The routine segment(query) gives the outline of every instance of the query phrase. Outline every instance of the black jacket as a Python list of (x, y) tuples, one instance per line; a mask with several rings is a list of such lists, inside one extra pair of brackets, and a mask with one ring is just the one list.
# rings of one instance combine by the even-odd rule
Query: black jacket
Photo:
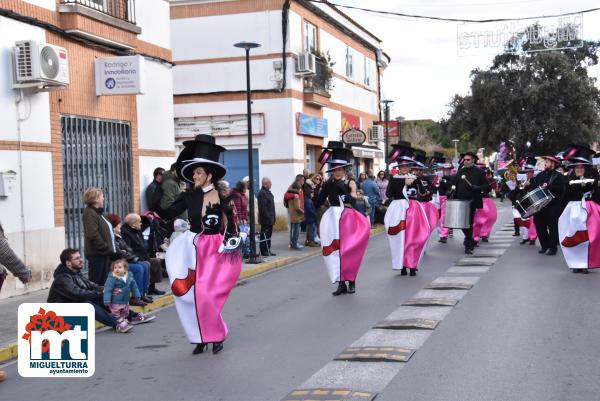
[[(473, 166), (469, 168), (464, 167), (459, 169), (452, 182), (456, 187), (454, 195), (455, 198), (461, 200), (468, 200), (472, 201), (472, 206), (476, 209), (481, 209), (483, 206), (483, 193), (488, 189), (488, 183), (484, 171), (477, 167)], [(466, 179), (462, 179), (463, 174)]]
[(589, 179), (594, 179), (596, 182), (583, 185), (569, 185), (568, 182), (580, 179), (572, 173), (568, 176), (565, 194), (565, 202), (576, 201), (581, 201), (587, 193), (591, 196), (588, 199), (600, 204), (600, 189), (598, 186), (598, 182), (600, 179), (600, 175), (596, 170), (586, 169), (587, 170), (584, 178)]
[(139, 259), (139, 257), (135, 255), (132, 248), (126, 243), (122, 236), (115, 234), (116, 253), (118, 257), (124, 259), (128, 262), (137, 262)]
[(123, 224), (121, 230), (121, 234), (122, 238), (131, 249), (134, 255), (138, 257), (141, 261), (146, 261), (150, 259), (149, 253), (145, 245), (143, 235), (141, 231), (133, 229), (128, 224)]
[(163, 190), (160, 183), (155, 180), (153, 180), (148, 186), (145, 191), (146, 203), (149, 211), (158, 212), (160, 209), (160, 203), (163, 194)]
[(82, 275), (80, 271), (75, 272), (60, 263), (54, 273), (54, 280), (52, 284), (48, 295), (47, 302), (52, 303), (69, 303), (86, 302), (101, 299), (104, 288), (90, 281)]
[(275, 224), (276, 217), (274, 201), (274, 197), (271, 191), (263, 187), (259, 192), (257, 197), (258, 201), (259, 220), (259, 224), (267, 226), (271, 226)]
[(318, 208), (324, 205), (328, 199), (330, 206), (340, 206), (340, 197), (345, 204), (349, 204), (353, 207), (357, 200), (351, 195), (351, 191), (349, 185), (342, 180), (337, 180), (330, 177), (323, 185), (315, 206)]
[(543, 186), (543, 184), (548, 184), (547, 188), (555, 198), (546, 206), (557, 207), (562, 206), (564, 201), (563, 196), (564, 196), (565, 188), (566, 181), (564, 176), (560, 173), (554, 170), (544, 170), (537, 175), (533, 180), (531, 184), (531, 188), (535, 188)]

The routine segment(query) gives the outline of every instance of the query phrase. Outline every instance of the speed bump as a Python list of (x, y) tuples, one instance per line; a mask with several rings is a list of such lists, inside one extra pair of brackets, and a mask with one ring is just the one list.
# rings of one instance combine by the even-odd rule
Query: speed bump
[(437, 326), (439, 324), (439, 320), (417, 318), (412, 319), (390, 320), (381, 321), (372, 328), (376, 329), (399, 330), (408, 330), (415, 329), (430, 330), (434, 330)]
[(425, 289), (446, 290), (468, 290), (472, 288), (474, 284), (465, 282), (433, 282), (425, 287)]
[(363, 347), (349, 347), (333, 359), (339, 361), (368, 362), (407, 362), (411, 358), (415, 351), (407, 348), (390, 346), (367, 346)]
[(351, 390), (349, 389), (329, 389), (322, 388), (318, 389), (298, 389), (293, 391), (281, 400), (284, 401), (373, 401), (378, 394), (372, 392)]
[(455, 306), (458, 302), (458, 300), (446, 298), (412, 298), (403, 303), (404, 306), (421, 306), (425, 307), (430, 306)]

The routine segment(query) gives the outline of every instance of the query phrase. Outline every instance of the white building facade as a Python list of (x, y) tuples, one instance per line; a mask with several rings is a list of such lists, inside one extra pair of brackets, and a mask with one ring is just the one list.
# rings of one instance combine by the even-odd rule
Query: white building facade
[[(232, 46), (241, 41), (256, 42), (262, 46), (250, 52), (251, 68), (253, 145), (255, 188), (260, 187), (260, 179), (267, 176), (272, 180), (276, 203), (281, 203), (283, 194), (296, 175), (306, 169), (314, 173), (320, 169), (317, 159), (323, 146), (330, 140), (340, 140), (341, 133), (353, 126), (367, 133), (380, 114), (380, 76), (390, 60), (381, 50), (380, 40), (331, 5), (299, 1), (269, 0), (247, 0), (217, 1), (171, 0), (171, 27), (174, 67), (174, 92), (175, 136), (178, 143), (202, 133), (214, 135), (218, 144), (226, 147), (225, 162), (231, 170), (225, 178), (233, 184), (247, 174), (246, 72), (244, 50)], [(354, 149), (358, 164), (357, 171), (384, 168), (383, 143), (374, 140)], [(317, 54), (316, 64), (312, 73), (303, 72), (302, 59), (307, 60), (306, 53)]]
[[(100, 186), (107, 195), (106, 211), (121, 214), (143, 210), (143, 191), (152, 178), (152, 170), (158, 166), (168, 168), (175, 158), (174, 143), (169, 3), (163, 0), (25, 0), (0, 2), (0, 174), (15, 174), (14, 189), (0, 197), (0, 220), (11, 246), (33, 271), (33, 281), (24, 289), (10, 274), (0, 293), (1, 298), (47, 287), (51, 284), (53, 271), (59, 262), (59, 254), (66, 246), (82, 248), (82, 194), (88, 186)], [(67, 51), (59, 56), (68, 60), (68, 85), (49, 91), (27, 88), (21, 90), (13, 88), (13, 49), (16, 41), (31, 41), (63, 47)], [(140, 55), (141, 93), (113, 96), (97, 96), (95, 85), (95, 60), (126, 55)]]

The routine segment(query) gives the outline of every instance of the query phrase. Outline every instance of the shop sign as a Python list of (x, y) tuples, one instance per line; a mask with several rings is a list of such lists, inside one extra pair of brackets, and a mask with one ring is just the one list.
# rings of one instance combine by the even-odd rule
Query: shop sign
[(342, 118), (342, 124), (341, 131), (344, 132), (350, 129), (355, 128), (360, 129), (361, 127), (361, 121), (360, 116), (358, 116), (347, 113), (342, 112), (341, 114)]
[(342, 135), (342, 140), (345, 144), (350, 145), (362, 145), (366, 140), (366, 134), (362, 131), (358, 129), (352, 129), (345, 131)]
[(319, 118), (302, 113), (296, 113), (296, 127), (298, 135), (304, 135), (321, 137), (326, 138), (328, 137), (328, 120), (326, 119)]
[[(200, 134), (212, 135), (216, 137), (235, 136), (240, 136), (247, 135), (248, 130), (247, 117), (244, 113), (237, 115), (208, 116), (188, 117), (183, 117), (175, 118), (175, 138), (192, 138)], [(264, 114), (252, 114), (252, 131), (253, 135), (260, 135), (265, 133)]]
[(96, 96), (111, 95), (129, 95), (142, 94), (143, 60), (141, 56), (123, 56), (121, 57), (99, 58), (95, 59), (95, 72)]

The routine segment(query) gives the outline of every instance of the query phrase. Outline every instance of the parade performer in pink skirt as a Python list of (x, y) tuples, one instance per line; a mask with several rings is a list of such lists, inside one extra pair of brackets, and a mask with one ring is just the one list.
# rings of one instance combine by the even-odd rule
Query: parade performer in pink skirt
[(323, 184), (316, 203), (317, 208), (328, 206), (328, 208), (321, 218), (320, 227), (320, 233), (322, 252), (329, 277), (332, 283), (338, 283), (338, 288), (332, 294), (336, 296), (346, 293), (354, 293), (356, 281), (360, 266), (368, 245), (370, 230), (370, 224), (366, 217), (352, 207), (356, 201), (356, 183), (352, 181), (346, 181), (346, 169), (352, 165), (352, 150), (346, 147), (343, 142), (330, 141), (319, 158), (321, 164), (329, 163), (330, 178)]
[(401, 271), (401, 275), (406, 276), (410, 269), (410, 276), (415, 276), (425, 249), (426, 244), (432, 230), (427, 213), (422, 203), (414, 199), (410, 199), (417, 190), (415, 182), (417, 177), (409, 173), (414, 164), (413, 153), (410, 143), (401, 140), (398, 144), (394, 144), (389, 159), (395, 161), (398, 165), (398, 171), (390, 180), (386, 194), (388, 198), (392, 200), (385, 215), (384, 222), (386, 232), (389, 240), (392, 259), (392, 269)]
[(562, 251), (568, 266), (575, 273), (589, 273), (589, 269), (600, 268), (600, 189), (599, 185), (600, 177), (597, 171), (593, 168), (590, 160), (594, 152), (585, 145), (572, 145), (565, 153), (565, 157), (571, 170), (568, 180), (565, 196), (568, 203), (559, 219), (559, 238)]
[(437, 199), (436, 204), (439, 210), (439, 217), (437, 227), (439, 238), (439, 242), (443, 243), (447, 243), (447, 239), (449, 235), (449, 229), (444, 226), (445, 206), (446, 208), (447, 194), (451, 188), (450, 181), (452, 168), (453, 168), (452, 164), (448, 161), (444, 154), (435, 151), (430, 163), (434, 169), (436, 177), (435, 178), (433, 184)]
[(430, 228), (430, 234), (434, 231), (439, 219), (439, 213), (438, 208), (433, 201), (434, 186), (433, 183), (433, 176), (427, 176), (423, 173), (426, 168), (427, 158), (425, 152), (417, 149), (418, 150), (414, 150), (414, 163), (412, 167), (412, 173), (418, 177), (414, 182), (414, 186), (417, 191), (415, 199), (421, 203), (427, 215)]
[(182, 193), (168, 209), (160, 212), (163, 218), (172, 218), (187, 210), (191, 229), (177, 237), (169, 246), (166, 256), (166, 265), (179, 318), (190, 343), (196, 344), (193, 354), (203, 353), (209, 343), (213, 343), (212, 352), (216, 354), (223, 349), (223, 343), (228, 334), (228, 328), (221, 315), (222, 310), (241, 272), (242, 262), (239, 251), (221, 252), (224, 241), (237, 234), (232, 210), (215, 188), (216, 183), (226, 174), (226, 167), (219, 162), (219, 156), (226, 149), (215, 144), (214, 136), (206, 135), (197, 135), (194, 141), (184, 141), (184, 148), (177, 160), (177, 175), (189, 183), (193, 184), (193, 189)]
[(485, 164), (483, 168), (486, 170), (486, 178), (488, 182), (488, 187), (483, 192), (483, 209), (477, 209), (474, 217), (473, 230), (473, 237), (476, 242), (482, 241), (483, 242), (488, 242), (490, 234), (497, 219), (497, 211), (494, 200), (491, 198), (490, 193), (495, 183), (492, 171), (488, 169), (485, 169)]

